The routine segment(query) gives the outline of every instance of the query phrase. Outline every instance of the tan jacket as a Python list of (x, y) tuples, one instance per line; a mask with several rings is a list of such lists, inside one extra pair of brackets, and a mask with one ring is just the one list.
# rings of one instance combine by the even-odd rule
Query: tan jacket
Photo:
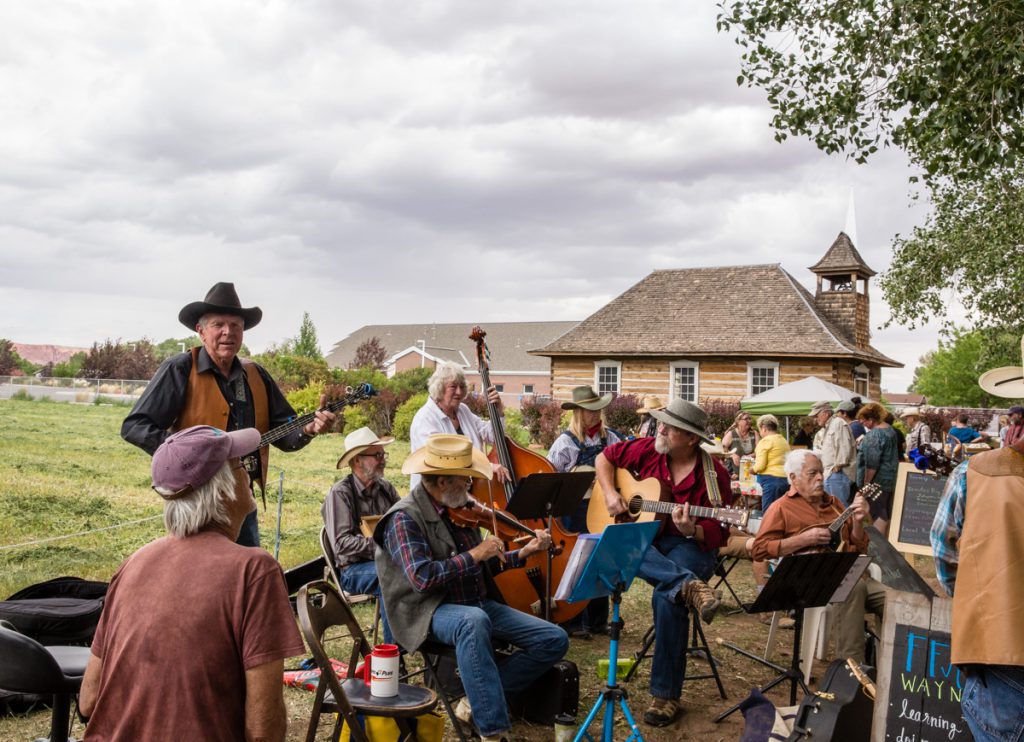
[(853, 481), (856, 477), (856, 445), (851, 432), (846, 422), (837, 416), (832, 415), (825, 425), (820, 454), (825, 478), (837, 471), (841, 471)]

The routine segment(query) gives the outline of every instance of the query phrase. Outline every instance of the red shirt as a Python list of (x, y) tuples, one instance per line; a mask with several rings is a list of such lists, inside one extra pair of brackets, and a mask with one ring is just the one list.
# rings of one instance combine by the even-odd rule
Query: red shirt
[[(637, 479), (655, 478), (667, 487), (673, 502), (709, 507), (713, 505), (708, 496), (704, 475), (703, 456), (698, 456), (694, 469), (677, 484), (673, 485), (667, 454), (658, 454), (654, 447), (656, 438), (645, 437), (613, 444), (604, 449), (603, 454), (608, 461), (618, 468), (626, 469)], [(697, 519), (696, 523), (703, 528), (704, 540), (700, 547), (705, 551), (716, 549), (728, 539), (728, 526), (711, 519)], [(723, 465), (713, 459), (722, 505), (730, 505), (732, 501), (730, 477)], [(665, 525), (659, 535), (682, 535), (670, 518), (666, 516)]]

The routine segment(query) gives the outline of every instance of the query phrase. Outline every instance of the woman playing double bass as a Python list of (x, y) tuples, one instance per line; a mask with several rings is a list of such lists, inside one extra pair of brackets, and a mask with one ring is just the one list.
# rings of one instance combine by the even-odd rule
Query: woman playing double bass
[[(606, 447), (623, 439), (619, 433), (606, 427), (603, 411), (612, 400), (612, 394), (598, 395), (589, 385), (573, 388), (572, 401), (561, 404), (563, 410), (572, 410), (572, 416), (568, 429), (562, 432), (550, 448), (548, 457), (557, 471), (566, 472), (581, 467), (593, 467), (596, 457)], [(607, 633), (609, 606), (608, 597), (591, 599), (585, 610), (562, 626), (572, 637), (589, 638), (592, 633)], [(571, 532), (587, 532), (587, 511), (590, 501), (588, 495), (573, 514), (563, 519), (563, 525)]]

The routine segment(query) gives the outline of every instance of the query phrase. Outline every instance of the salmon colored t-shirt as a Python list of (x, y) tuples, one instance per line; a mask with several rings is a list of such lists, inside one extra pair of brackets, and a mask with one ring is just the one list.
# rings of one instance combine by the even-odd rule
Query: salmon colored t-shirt
[(86, 730), (85, 740), (244, 740), (245, 671), (270, 661), (303, 654), (305, 650), (289, 603), (282, 569), (266, 551), (237, 545), (219, 532), (206, 531), (183, 539), (167, 536), (147, 545), (131, 556), (113, 577), (92, 646), (91, 653), (104, 661), (95, 709)]

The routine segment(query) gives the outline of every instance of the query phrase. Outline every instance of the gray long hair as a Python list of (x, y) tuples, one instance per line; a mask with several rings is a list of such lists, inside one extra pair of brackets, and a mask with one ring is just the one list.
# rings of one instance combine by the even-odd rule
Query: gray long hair
[[(211, 524), (231, 525), (225, 502), (235, 499), (236, 479), (229, 460), (204, 486), (183, 497), (165, 501), (164, 508), (164, 525), (169, 534), (179, 537), (186, 537), (194, 534)], [(172, 494), (171, 491), (156, 490), (161, 494)]]
[(447, 385), (454, 381), (459, 383), (465, 392), (467, 389), (467, 383), (465, 378), (465, 374), (462, 368), (456, 364), (449, 362), (444, 362), (436, 367), (435, 371), (428, 381), (428, 394), (435, 402), (440, 401), (444, 395), (444, 390)]

